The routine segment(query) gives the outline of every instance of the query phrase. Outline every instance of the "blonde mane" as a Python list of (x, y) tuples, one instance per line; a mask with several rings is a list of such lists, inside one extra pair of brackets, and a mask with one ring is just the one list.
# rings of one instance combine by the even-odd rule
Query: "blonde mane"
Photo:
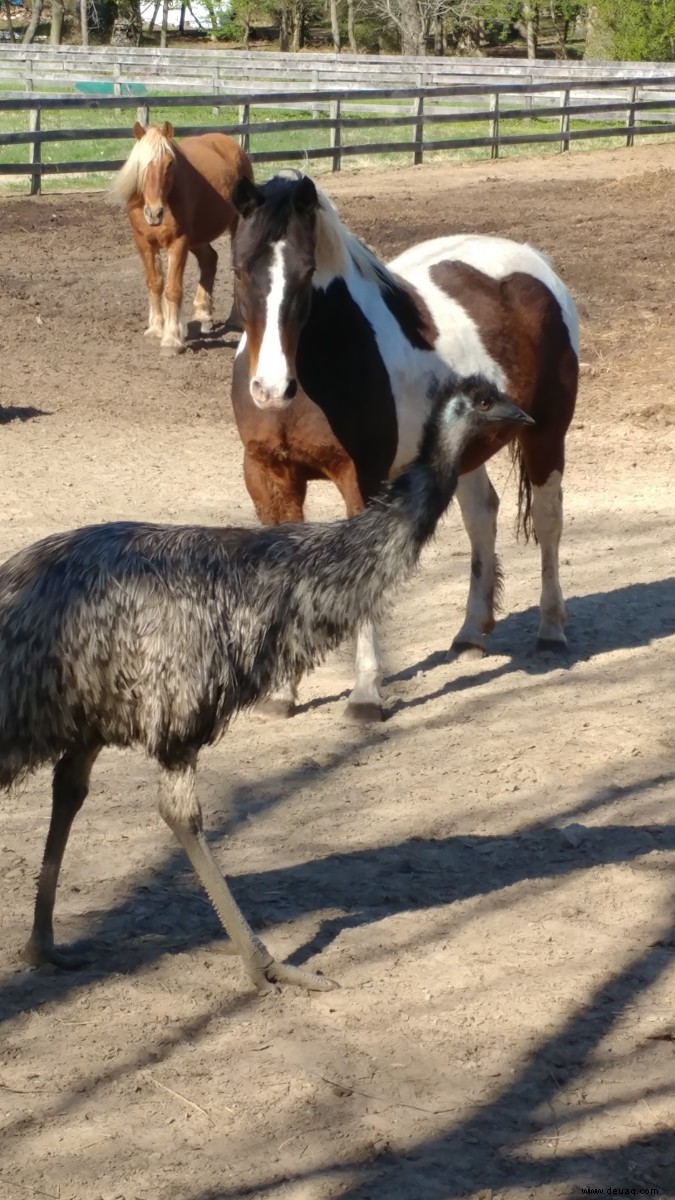
[(388, 282), (390, 277), (386, 267), (369, 248), (347, 229), (341, 221), (336, 206), (321, 190), (317, 188), (319, 203), (316, 226), (316, 277), (329, 279), (337, 275), (345, 276), (351, 263), (364, 278), (380, 287)]
[(149, 125), (144, 136), (136, 141), (127, 160), (114, 178), (109, 189), (109, 195), (112, 201), (125, 204), (134, 196), (142, 192), (148, 167), (155, 161), (166, 154), (175, 160), (175, 150), (170, 140), (163, 134), (160, 126)]

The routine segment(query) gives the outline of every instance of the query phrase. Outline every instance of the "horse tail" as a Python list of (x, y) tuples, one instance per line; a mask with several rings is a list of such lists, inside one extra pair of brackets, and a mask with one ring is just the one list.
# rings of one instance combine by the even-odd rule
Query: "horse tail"
[(524, 539), (527, 543), (531, 536), (537, 541), (532, 518), (532, 487), (521, 444), (517, 439), (512, 442), (510, 447), (512, 462), (518, 473), (518, 503), (516, 523), (516, 534), (518, 538), (523, 534)]

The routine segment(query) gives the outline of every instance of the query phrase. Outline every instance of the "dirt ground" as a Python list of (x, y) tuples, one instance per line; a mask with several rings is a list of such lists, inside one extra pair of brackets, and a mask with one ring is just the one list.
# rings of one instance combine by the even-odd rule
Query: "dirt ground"
[[(304, 682), (302, 711), (287, 723), (240, 718), (220, 746), (202, 755), (201, 791), (215, 851), (248, 915), (278, 955), (310, 963), (342, 984), (335, 993), (255, 997), (238, 962), (220, 954), (218, 923), (156, 811), (154, 770), (140, 754), (104, 753), (69, 847), (56, 909), (59, 941), (91, 941), (91, 967), (74, 974), (30, 972), (20, 962), (49, 812), (49, 774), (36, 775), (0, 808), (0, 1200), (259, 1200), (508, 1200), (577, 1198), (587, 1188), (675, 1197), (675, 903), (674, 571), (675, 146), (557, 158), (353, 173), (324, 183), (351, 227), (387, 257), (428, 236), (471, 229), (529, 240), (549, 252), (578, 300), (583, 326), (583, 380), (568, 457), (563, 579), (569, 606), (569, 653), (563, 661), (535, 654), (538, 555), (514, 539), (515, 488), (506, 457), (491, 472), (502, 497), (501, 548), (506, 578), (505, 610), (484, 661), (454, 662), (446, 651), (461, 621), (469, 574), (467, 540), (453, 511), (384, 629), (391, 717), (379, 727), (354, 727), (342, 718), (352, 659), (349, 647)], [(0, 557), (54, 530), (123, 517), (202, 522), (253, 522), (228, 401), (234, 339), (213, 338), (167, 364), (141, 335), (147, 303), (124, 217), (94, 195), (0, 201)], [(336, 493), (316, 485), (311, 515), (340, 515)], [(217, 311), (228, 312), (229, 281), (223, 264)]]

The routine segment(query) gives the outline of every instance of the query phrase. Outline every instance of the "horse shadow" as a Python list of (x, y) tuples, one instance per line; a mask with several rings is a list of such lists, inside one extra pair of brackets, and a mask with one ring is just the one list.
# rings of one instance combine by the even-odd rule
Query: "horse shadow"
[(200, 321), (190, 321), (187, 326), (188, 348), (191, 352), (196, 353), (206, 350), (219, 349), (227, 349), (235, 351), (238, 347), (241, 334), (241, 330), (236, 328), (228, 321), (218, 323), (213, 326), (212, 330), (202, 333)]
[(5, 425), (15, 421), (25, 422), (43, 416), (51, 416), (52, 412), (29, 406), (20, 406), (14, 405), (4, 406), (0, 404), (0, 425)]
[[(567, 601), (567, 645), (559, 650), (538, 650), (533, 638), (539, 619), (539, 610), (533, 606), (500, 619), (489, 641), (484, 670), (458, 676), (421, 696), (396, 698), (389, 703), (385, 715), (387, 720), (402, 710), (419, 707), (431, 701), (456, 692), (461, 692), (518, 671), (534, 676), (571, 668), (576, 664), (618, 650), (645, 647), (675, 634), (675, 576), (658, 581), (631, 584), (614, 590), (570, 597)], [(456, 662), (461, 665), (462, 659), (451, 650), (443, 648), (434, 651), (417, 662), (387, 675), (383, 681), (385, 688), (410, 681)], [(346, 688), (341, 692), (311, 699), (296, 708), (297, 715), (345, 699), (350, 691)], [(489, 665), (492, 656), (508, 660), (493, 666)]]

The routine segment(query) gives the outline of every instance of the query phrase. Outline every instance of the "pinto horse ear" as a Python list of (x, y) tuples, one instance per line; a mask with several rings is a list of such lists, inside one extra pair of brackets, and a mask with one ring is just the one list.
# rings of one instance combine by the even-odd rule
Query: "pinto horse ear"
[(162, 136), (166, 139), (170, 139), (173, 138), (174, 132), (174, 128), (170, 122), (165, 122), (162, 127), (161, 132)]
[(237, 212), (245, 219), (251, 216), (264, 203), (264, 198), (261, 192), (249, 178), (243, 176), (238, 179), (232, 194), (232, 202)]
[(146, 129), (138, 120), (133, 127), (133, 131), (134, 137), (138, 140), (142, 139), (145, 135)]
[(293, 192), (293, 206), (298, 215), (305, 216), (310, 214), (315, 211), (319, 203), (317, 191), (316, 187), (312, 179), (307, 176), (303, 176), (299, 181)]

